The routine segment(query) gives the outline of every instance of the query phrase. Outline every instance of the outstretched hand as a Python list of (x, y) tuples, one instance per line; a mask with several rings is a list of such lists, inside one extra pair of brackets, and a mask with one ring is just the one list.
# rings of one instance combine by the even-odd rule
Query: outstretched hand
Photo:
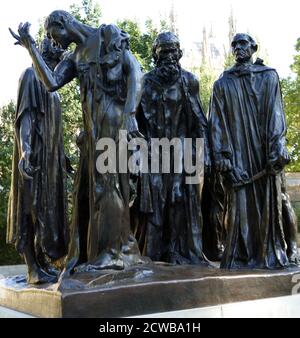
[(20, 24), (18, 28), (18, 31), (19, 35), (17, 35), (10, 27), (9, 30), (10, 32), (13, 37), (17, 40), (15, 43), (15, 45), (20, 45), (28, 49), (29, 49), (30, 46), (35, 43), (34, 39), (32, 37), (29, 32), (30, 24), (31, 23), (26, 22), (25, 24), (21, 23)]

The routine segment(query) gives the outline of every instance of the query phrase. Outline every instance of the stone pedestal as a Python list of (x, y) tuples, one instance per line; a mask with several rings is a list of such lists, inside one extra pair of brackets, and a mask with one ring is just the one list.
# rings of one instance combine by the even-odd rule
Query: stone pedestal
[(61, 283), (51, 285), (31, 286), (27, 285), (24, 276), (9, 277), (0, 279), (0, 305), (18, 311), (41, 317), (123, 317), (144, 315), (154, 313), (212, 306), (249, 300), (254, 300), (291, 295), (296, 286), (300, 281), (300, 268), (292, 268), (285, 270), (274, 270), (230, 271), (207, 267), (197, 266), (175, 266), (155, 264), (144, 266), (138, 266), (125, 271), (103, 271), (76, 273), (70, 278), (63, 279)]

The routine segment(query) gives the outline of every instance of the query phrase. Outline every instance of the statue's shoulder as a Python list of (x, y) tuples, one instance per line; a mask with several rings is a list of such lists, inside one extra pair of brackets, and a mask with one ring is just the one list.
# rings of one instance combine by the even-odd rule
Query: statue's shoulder
[(20, 77), (20, 81), (32, 81), (36, 80), (36, 75), (34, 70), (33, 67), (28, 67), (28, 68), (24, 70)]
[(30, 68), (25, 69), (21, 75), (19, 79), (19, 90), (23, 91), (26, 87), (30, 86), (35, 85), (38, 81), (35, 71), (33, 67), (28, 67)]
[(229, 78), (234, 71), (235, 73), (236, 67), (236, 65), (233, 65), (229, 67), (224, 70), (220, 75), (217, 81), (220, 80), (220, 82), (224, 81), (228, 76)]
[(194, 85), (198, 85), (199, 81), (198, 77), (194, 74), (184, 69), (181, 69), (181, 73), (183, 78), (186, 83), (193, 86)]
[(275, 69), (268, 66), (264, 64), (264, 60), (258, 57), (252, 66), (252, 68), (251, 66), (253, 72), (259, 72), (270, 71), (274, 71), (276, 74), (276, 70)]
[(268, 81), (271, 85), (271, 83), (276, 86), (279, 84), (280, 80), (279, 76), (277, 72), (274, 68), (269, 67), (263, 71), (264, 77), (264, 79)]
[(252, 68), (252, 72), (255, 74), (256, 73), (263, 74), (264, 79), (265, 79), (271, 82), (275, 83), (279, 82), (279, 76), (277, 72), (274, 68), (267, 66), (261, 62), (257, 62), (257, 61), (253, 64)]
[(152, 70), (144, 74), (142, 80), (144, 84), (157, 83), (159, 84), (159, 81), (155, 72), (155, 70)]
[(228, 84), (228, 77), (230, 77), (230, 73), (229, 72), (228, 74), (226, 69), (225, 71), (221, 73), (218, 79), (216, 79), (213, 85), (213, 93), (215, 94), (219, 94), (223, 93)]
[(222, 87), (224, 85), (231, 73), (231, 68), (233, 67), (231, 67), (227, 69), (222, 72), (219, 77), (214, 83), (214, 86), (218, 87)]
[(263, 64), (253, 64), (252, 69), (250, 69), (254, 72), (270, 72), (275, 74), (275, 73), (277, 74), (276, 70), (274, 68), (267, 66)]
[(107, 33), (112, 32), (118, 32), (122, 30), (116, 25), (114, 24), (103, 24), (99, 26), (99, 29), (103, 30), (102, 31)]
[[(194, 74), (184, 69), (181, 69), (182, 84), (186, 89), (188, 91), (193, 95), (195, 94), (199, 94), (199, 81), (198, 77)], [(201, 79), (200, 80), (201, 82)]]
[(104, 38), (104, 42), (109, 50), (109, 51), (116, 50), (120, 50), (123, 42), (126, 42), (125, 46), (128, 47), (127, 44), (129, 44), (129, 34), (124, 31), (114, 24), (104, 24), (99, 27), (100, 32), (101, 31)]

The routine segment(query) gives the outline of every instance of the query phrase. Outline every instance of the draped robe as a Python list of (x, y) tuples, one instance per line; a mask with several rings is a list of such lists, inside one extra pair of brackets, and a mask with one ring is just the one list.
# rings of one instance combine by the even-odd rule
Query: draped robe
[[(201, 209), (201, 184), (186, 184), (185, 179), (188, 175), (184, 170), (180, 173), (173, 173), (174, 161), (171, 156), (171, 173), (157, 173), (141, 174), (140, 185), (137, 202), (139, 205), (132, 215), (140, 215), (132, 219), (138, 218), (138, 224), (135, 229), (141, 250), (153, 260), (160, 260), (180, 264), (199, 264), (207, 261), (203, 254), (202, 241), (202, 233), (203, 221)], [(170, 141), (174, 138), (180, 138), (182, 143), (185, 138), (191, 138), (194, 146), (196, 138), (203, 138), (207, 148), (207, 121), (202, 109), (199, 97), (199, 82), (193, 74), (181, 69), (181, 76), (173, 83), (163, 84), (154, 70), (145, 75), (142, 90), (141, 103), (139, 107), (137, 116), (139, 127), (149, 144), (152, 138), (166, 138)], [(196, 149), (193, 148), (193, 161), (195, 161)], [(178, 186), (177, 196), (174, 197), (174, 190)], [(149, 169), (151, 162), (149, 157)]]
[[(286, 246), (282, 223), (282, 205), (280, 172), (271, 174), (268, 169), (284, 149), (285, 141), (286, 126), (278, 76), (275, 70), (263, 65), (252, 64), (247, 67), (234, 66), (228, 70), (216, 81), (214, 85), (210, 111), (209, 128), (212, 148), (213, 160), (229, 159), (233, 167), (231, 172), (224, 175), (228, 183), (226, 188), (227, 198), (226, 222), (228, 235), (225, 251), (221, 264), (223, 268), (257, 267), (268, 268), (275, 268), (287, 265)], [(237, 188), (233, 188), (233, 184), (239, 184)]]
[[(52, 259), (57, 259), (66, 254), (68, 242), (67, 207), (66, 172), (66, 168), (61, 119), (61, 112), (59, 98), (57, 92), (49, 93), (37, 78), (33, 68), (28, 68), (21, 76), (19, 83), (15, 121), (15, 135), (12, 168), (12, 180), (8, 206), (7, 229), (7, 242), (15, 244), (18, 252), (22, 254), (27, 243), (29, 234), (28, 223), (24, 220), (29, 217), (33, 228), (35, 240), (35, 248), (37, 252), (42, 252)], [(22, 153), (20, 138), (20, 130), (21, 120), (25, 115), (30, 120), (31, 130), (31, 152), (30, 161), (32, 166), (39, 167), (32, 180), (23, 179), (19, 171), (18, 166)]]

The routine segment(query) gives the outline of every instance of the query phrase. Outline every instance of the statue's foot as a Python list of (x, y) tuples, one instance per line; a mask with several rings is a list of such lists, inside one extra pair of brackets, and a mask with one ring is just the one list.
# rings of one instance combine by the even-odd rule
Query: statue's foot
[(191, 265), (189, 264), (195, 265), (199, 265), (207, 267), (214, 267), (214, 265), (207, 259), (205, 255), (203, 255), (200, 257), (194, 257), (189, 259), (185, 257), (184, 257), (179, 253), (175, 252), (171, 252), (163, 256), (163, 261), (173, 265)]
[(121, 253), (125, 255), (139, 255), (140, 253), (138, 246), (138, 244), (135, 238), (131, 233), (128, 238), (128, 242), (123, 244), (121, 249)]
[(124, 263), (122, 259), (120, 259), (120, 255), (118, 255), (114, 253), (105, 253), (101, 255), (96, 259), (88, 263), (85, 263), (76, 267), (75, 270), (77, 272), (85, 272), (99, 270), (107, 270), (111, 269), (116, 270), (123, 270), (125, 267)]
[(32, 271), (28, 272), (27, 279), (27, 283), (30, 284), (36, 284), (49, 283), (53, 283), (57, 282), (57, 276), (51, 275), (41, 269), (39, 269)]
[(176, 265), (181, 265), (190, 264), (190, 260), (189, 260), (177, 253), (173, 252), (167, 254), (162, 258), (167, 262)]
[(293, 253), (288, 257), (289, 259), (289, 263), (293, 265), (300, 266), (300, 258), (298, 254), (297, 253)]
[(48, 267), (45, 272), (50, 275), (53, 276), (57, 277), (60, 273), (60, 272), (59, 270), (54, 268), (55, 267)]
[(219, 245), (217, 249), (217, 256), (216, 254), (217, 258), (217, 261), (221, 261), (225, 250), (225, 247), (223, 245)]

